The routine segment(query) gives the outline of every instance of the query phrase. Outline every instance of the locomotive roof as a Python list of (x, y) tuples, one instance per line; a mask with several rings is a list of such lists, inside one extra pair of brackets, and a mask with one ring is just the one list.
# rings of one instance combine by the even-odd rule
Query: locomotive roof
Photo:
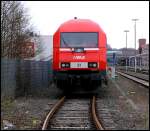
[(99, 25), (95, 22), (91, 20), (87, 19), (73, 19), (68, 21), (67, 21), (60, 25), (60, 26), (57, 31), (62, 32), (99, 32), (103, 33), (101, 32), (105, 33), (104, 32)]

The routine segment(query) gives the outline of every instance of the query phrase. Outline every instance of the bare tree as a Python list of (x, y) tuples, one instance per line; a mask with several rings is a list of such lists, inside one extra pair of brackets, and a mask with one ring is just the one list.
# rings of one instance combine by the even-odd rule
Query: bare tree
[(35, 37), (36, 41), (37, 51), (36, 49), (35, 55), (39, 55), (40, 53), (44, 51), (44, 47), (42, 45), (42, 41), (39, 35), (36, 35)]
[(20, 57), (21, 51), (21, 47), (25, 45), (22, 45), (31, 37), (29, 34), (30, 31), (31, 33), (31, 30), (29, 22), (29, 17), (27, 14), (27, 10), (25, 10), (20, 1), (1, 1), (1, 57), (15, 58)]

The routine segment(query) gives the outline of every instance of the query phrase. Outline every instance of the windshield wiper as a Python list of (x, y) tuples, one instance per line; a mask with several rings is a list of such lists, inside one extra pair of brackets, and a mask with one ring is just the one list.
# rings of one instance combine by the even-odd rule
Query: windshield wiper
[(63, 38), (62, 36), (63, 44), (64, 42), (65, 46), (71, 48), (69, 46)]

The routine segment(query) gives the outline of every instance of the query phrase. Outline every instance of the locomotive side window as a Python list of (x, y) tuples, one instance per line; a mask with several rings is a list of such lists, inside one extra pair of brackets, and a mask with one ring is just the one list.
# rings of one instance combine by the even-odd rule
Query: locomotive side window
[(97, 48), (98, 46), (98, 33), (96, 32), (72, 32), (74, 33), (70, 32), (65, 32), (61, 33), (61, 46), (59, 47), (68, 48), (68, 47), (71, 48), (69, 47), (74, 48), (78, 47), (89, 48)]

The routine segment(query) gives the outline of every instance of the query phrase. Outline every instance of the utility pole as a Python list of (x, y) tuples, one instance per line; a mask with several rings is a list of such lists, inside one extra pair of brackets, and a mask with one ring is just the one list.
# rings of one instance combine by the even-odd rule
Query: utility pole
[(139, 19), (132, 19), (132, 21), (135, 21), (134, 29), (135, 31), (135, 73), (136, 71), (136, 21)]
[(126, 73), (127, 71), (127, 32), (128, 34), (129, 30), (124, 30), (124, 31), (126, 34)]

